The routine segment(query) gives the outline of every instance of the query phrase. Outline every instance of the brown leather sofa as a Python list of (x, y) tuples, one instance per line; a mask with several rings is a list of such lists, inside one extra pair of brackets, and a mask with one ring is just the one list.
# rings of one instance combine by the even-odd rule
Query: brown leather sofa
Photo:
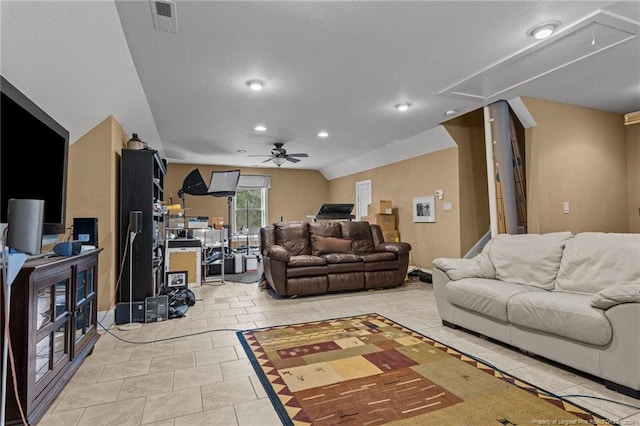
[(408, 268), (410, 244), (402, 242), (393, 243), (384, 242), (380, 226), (363, 222), (339, 221), (325, 221), (321, 222), (279, 222), (260, 229), (260, 246), (266, 280), (274, 291), (280, 296), (299, 296), (341, 291), (393, 287), (403, 284)]

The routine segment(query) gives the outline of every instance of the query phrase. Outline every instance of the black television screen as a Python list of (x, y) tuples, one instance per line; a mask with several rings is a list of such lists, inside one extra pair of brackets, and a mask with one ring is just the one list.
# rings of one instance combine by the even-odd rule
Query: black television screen
[(8, 200), (12, 198), (45, 200), (43, 234), (48, 235), (65, 233), (66, 187), (68, 146), (70, 133), (3, 77), (0, 76), (1, 103), (0, 108), (0, 223), (7, 223)]

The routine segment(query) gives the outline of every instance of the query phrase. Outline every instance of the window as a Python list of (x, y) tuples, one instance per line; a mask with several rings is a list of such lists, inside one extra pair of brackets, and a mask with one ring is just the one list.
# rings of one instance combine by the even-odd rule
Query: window
[(266, 225), (268, 216), (267, 211), (267, 197), (270, 180), (268, 176), (241, 175), (234, 199), (233, 208), (233, 215), (234, 219), (233, 228), (233, 233), (240, 233), (244, 231), (248, 231), (257, 232), (257, 229)]

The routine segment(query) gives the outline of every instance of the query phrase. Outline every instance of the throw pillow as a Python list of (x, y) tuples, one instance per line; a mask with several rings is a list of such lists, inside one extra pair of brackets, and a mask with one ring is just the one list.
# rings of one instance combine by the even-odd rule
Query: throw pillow
[(313, 248), (317, 255), (335, 253), (351, 253), (351, 240), (333, 237), (322, 237), (314, 236), (312, 239)]

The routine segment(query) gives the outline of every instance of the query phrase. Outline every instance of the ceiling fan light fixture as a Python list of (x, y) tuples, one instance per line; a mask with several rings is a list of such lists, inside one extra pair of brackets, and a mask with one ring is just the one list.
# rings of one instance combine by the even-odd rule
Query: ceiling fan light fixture
[(560, 24), (560, 21), (548, 21), (539, 24), (535, 26), (527, 31), (527, 35), (535, 38), (539, 40), (542, 40), (547, 38), (553, 34)]
[(325, 131), (321, 131), (318, 133), (318, 137), (323, 138), (325, 138), (329, 136), (329, 133)]
[(399, 112), (404, 112), (408, 110), (411, 105), (411, 103), (409, 102), (402, 102), (404, 103), (399, 103), (394, 106)]
[(251, 80), (247, 80), (245, 84), (253, 90), (258, 91), (262, 90), (266, 85), (266, 81), (265, 83), (263, 80), (255, 79), (249, 79)]
[(273, 157), (272, 160), (275, 164), (279, 167), (283, 164), (285, 163), (286, 159), (282, 157)]
[(263, 125), (256, 125), (254, 128), (255, 131), (262, 132), (266, 131), (268, 129)]

